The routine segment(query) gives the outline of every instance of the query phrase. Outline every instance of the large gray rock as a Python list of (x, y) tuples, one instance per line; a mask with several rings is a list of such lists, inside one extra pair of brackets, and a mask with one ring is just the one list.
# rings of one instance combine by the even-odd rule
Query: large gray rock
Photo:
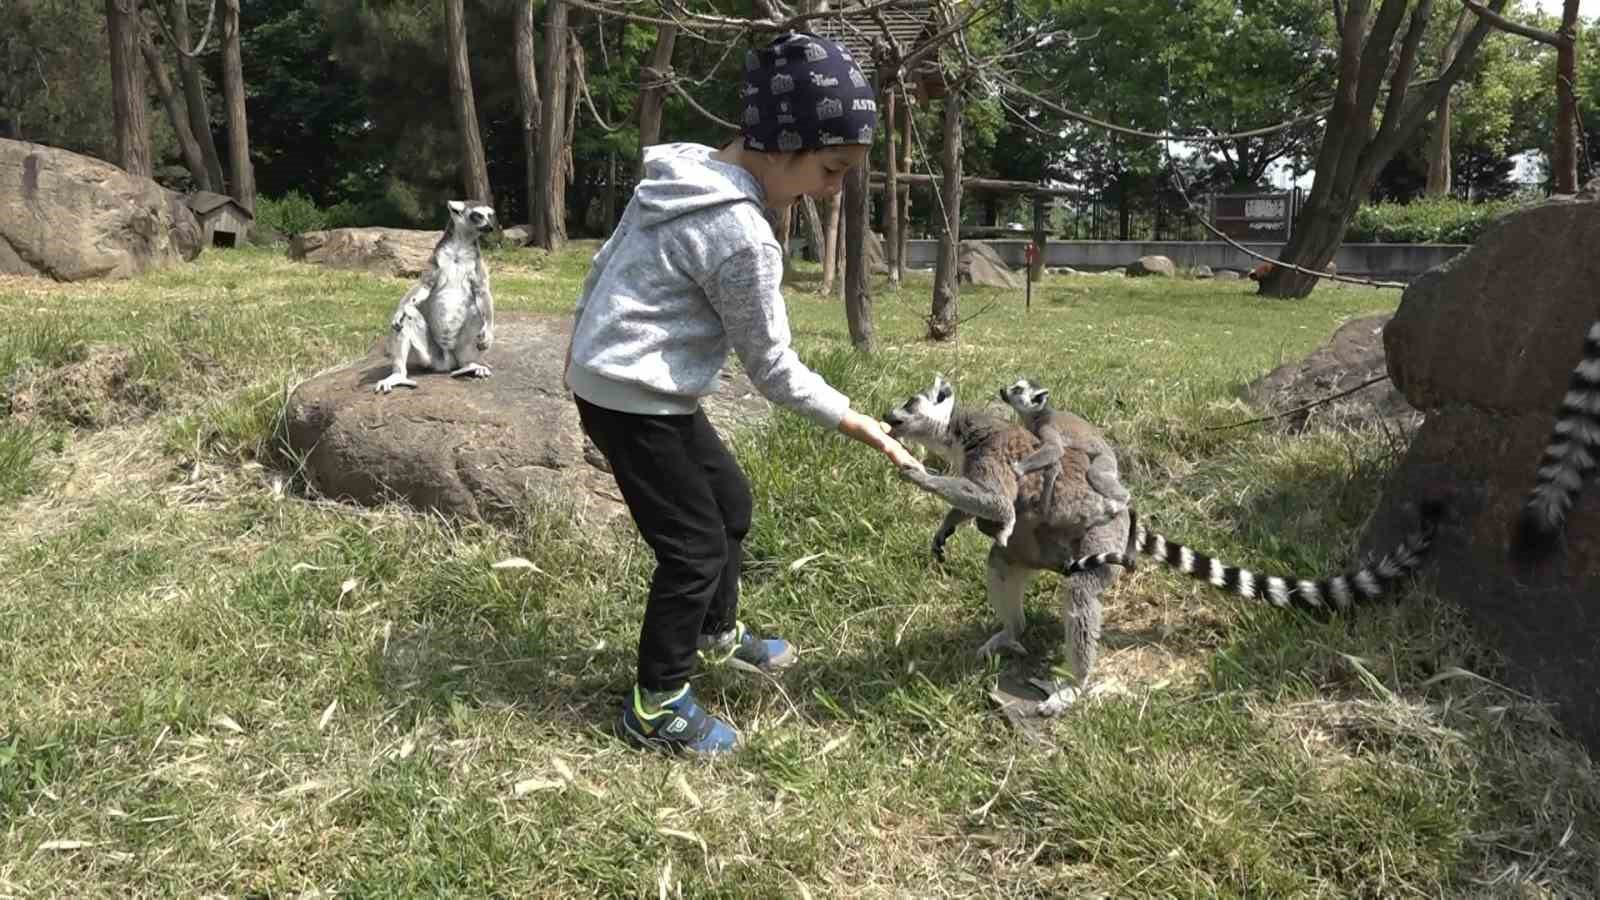
[(1511, 683), (1557, 701), (1559, 719), (1594, 750), (1600, 750), (1600, 489), (1591, 484), (1570, 515), (1566, 553), (1529, 572), (1512, 563), (1507, 554), (1515, 520), (1531, 486), (1570, 373), (1581, 356), (1584, 333), (1597, 314), (1596, 287), (1600, 283), (1600, 201), (1593, 193), (1553, 200), (1504, 216), (1467, 251), (1412, 283), (1384, 334), (1389, 373), (1410, 402), (1428, 415), (1390, 483), (1363, 543), (1369, 550), (1389, 545), (1409, 526), (1419, 500), (1445, 499), (1450, 513), (1436, 540), (1428, 567), (1442, 596), (1461, 605), (1482, 634), (1504, 655)]
[(1136, 277), (1156, 276), (1170, 278), (1176, 276), (1176, 266), (1170, 258), (1162, 255), (1147, 255), (1140, 258), (1126, 268), (1127, 276)]
[(981, 241), (963, 241), (959, 243), (958, 280), (962, 282), (1007, 289), (1021, 289), (1024, 285), (1021, 276), (1011, 271), (992, 247)]
[(194, 259), (201, 251), (201, 228), (181, 196), (146, 178), (135, 178), (113, 164), (72, 152), (33, 143), (0, 139), (0, 273), (43, 276), (67, 282), (99, 277), (128, 277)]
[[(295, 387), (286, 409), (288, 443), (294, 451), (305, 454), (305, 472), (312, 486), (324, 496), (368, 505), (401, 499), (416, 507), (469, 519), (510, 521), (533, 506), (570, 505), (582, 518), (600, 522), (625, 511), (611, 475), (602, 469), (604, 461), (583, 436), (572, 399), (561, 381), (570, 330), (570, 319), (504, 313), (497, 317), (496, 342), (486, 357), (495, 374), (489, 379), (454, 379), (443, 373), (416, 374), (417, 387), (379, 396), (372, 386), (390, 371), (380, 339), (365, 358), (321, 374)], [(770, 408), (744, 376), (725, 372), (722, 390), (704, 404), (726, 439), (733, 427), (762, 418)]]
[[(1244, 398), (1272, 414), (1286, 414), (1278, 423), (1295, 432), (1316, 423), (1326, 426), (1363, 426), (1383, 419), (1403, 433), (1413, 432), (1423, 419), (1389, 379), (1359, 387), (1388, 374), (1382, 335), (1390, 316), (1385, 314), (1355, 319), (1340, 326), (1325, 344), (1300, 361), (1283, 364), (1247, 386)], [(1305, 410), (1305, 406), (1354, 390), (1346, 396)]]
[(288, 253), (290, 259), (334, 268), (358, 270), (403, 277), (416, 277), (428, 266), (433, 250), (444, 232), (393, 228), (367, 227), (363, 228), (344, 228), (306, 232), (297, 236), (290, 242)]

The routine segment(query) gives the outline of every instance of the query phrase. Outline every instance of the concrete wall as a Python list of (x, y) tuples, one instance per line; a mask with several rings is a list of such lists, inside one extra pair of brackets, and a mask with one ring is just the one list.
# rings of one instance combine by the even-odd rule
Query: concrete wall
[[(1072, 241), (1049, 241), (1046, 246), (1046, 267), (1066, 266), (1090, 272), (1128, 265), (1144, 255), (1166, 255), (1181, 269), (1200, 265), (1246, 272), (1259, 262), (1222, 242)], [(1335, 257), (1338, 273), (1386, 279), (1411, 279), (1457, 255), (1471, 245), (1443, 244), (1342, 244)], [(1000, 239), (986, 241), (1011, 268), (1022, 268), (1027, 239)], [(937, 240), (912, 239), (909, 243), (908, 267), (932, 268), (937, 254)], [(1251, 250), (1275, 258), (1284, 245), (1279, 243), (1246, 243)]]

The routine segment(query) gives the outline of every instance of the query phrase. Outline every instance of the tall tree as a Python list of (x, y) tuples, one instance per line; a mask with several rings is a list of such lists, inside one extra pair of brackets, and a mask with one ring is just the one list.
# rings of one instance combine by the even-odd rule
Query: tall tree
[(943, 212), (939, 224), (939, 241), (933, 290), (932, 309), (929, 319), (929, 337), (935, 340), (947, 340), (956, 336), (957, 318), (960, 213), (962, 197), (962, 136), (964, 97), (963, 85), (950, 78), (950, 83), (943, 101), (943, 128), (942, 183), (937, 207)]
[(535, 209), (539, 187), (538, 148), (542, 110), (535, 55), (534, 0), (520, 0), (516, 17), (514, 57), (519, 98), (519, 108), (525, 170), (525, 190), (529, 210)]
[(493, 197), (490, 187), (481, 132), (477, 114), (468, 59), (466, 30), (462, 0), (445, 0), (447, 53), (449, 65), (451, 101), (460, 141), (462, 160), (461, 164), (463, 187), (469, 200), (492, 203)]
[(138, 47), (139, 22), (137, 16), (137, 0), (106, 0), (107, 27), (113, 90), (113, 113), (118, 164), (131, 175), (149, 177), (153, 174), (145, 85)]
[(544, 75), (543, 80), (544, 96), (539, 138), (538, 169), (538, 189), (531, 215), (534, 243), (549, 250), (561, 249), (567, 239), (565, 216), (565, 142), (567, 117), (565, 106), (568, 76), (568, 8), (564, 0), (548, 0), (546, 11)]
[(147, 29), (140, 28), (140, 49), (149, 73), (155, 85), (177, 139), (186, 165), (196, 186), (201, 190), (210, 191), (216, 190), (209, 177), (201, 150), (191, 130), (183, 102), (177, 94), (166, 72), (164, 62), (153, 42)]
[[(254, 212), (256, 195), (255, 180), (250, 155), (240, 43), (240, 0), (221, 0), (224, 9), (223, 28), (223, 86), (228, 123), (230, 182), (230, 196), (248, 211)], [(119, 0), (107, 0), (113, 4)]]
[[(188, 0), (170, 0), (170, 9), (177, 54), (177, 63), (191, 132), (199, 146), (212, 190), (220, 192), (226, 187), (223, 170), (210, 122), (210, 115), (200, 68), (191, 54), (198, 55), (203, 51), (204, 40), (200, 46), (191, 45), (188, 11)], [(215, 15), (215, 6), (221, 0), (212, 0), (204, 34), (209, 39), (209, 30)]]
[[(1449, 194), (1452, 180), (1451, 165), (1451, 134), (1452, 104), (1451, 95), (1447, 93), (1439, 103), (1435, 113), (1427, 182), (1424, 195), (1431, 197), (1441, 197)], [(1463, 9), (1457, 18), (1457, 22), (1442, 56), (1441, 67), (1448, 67), (1453, 60), (1468, 32), (1473, 20), (1467, 10)]]
[(677, 31), (676, 25), (660, 25), (658, 31), (649, 66), (641, 70), (639, 104), (639, 151), (636, 163), (637, 173), (643, 174), (643, 148), (659, 142), (664, 108), (668, 87), (660, 84), (662, 80), (675, 77), (672, 68), (672, 59)]
[[(1370, 0), (1348, 0), (1340, 23), (1341, 35), (1335, 104), (1327, 118), (1322, 144), (1316, 160), (1313, 186), (1282, 255), (1286, 261), (1314, 273), (1323, 270), (1339, 246), (1350, 221), (1371, 190), (1380, 171), (1417, 132), (1468, 67), (1490, 27), (1480, 20), (1465, 37), (1454, 60), (1421, 91), (1412, 91), (1421, 46), (1433, 15), (1433, 0), (1421, 0), (1413, 7), (1405, 0), (1383, 0), (1374, 14)], [(1280, 266), (1261, 279), (1260, 294), (1282, 297), (1304, 297), (1314, 288), (1318, 276)], [(1387, 75), (1388, 91), (1380, 114), (1377, 109)], [(1506, 0), (1490, 0), (1495, 13), (1505, 6)]]
[(1577, 146), (1578, 124), (1576, 111), (1578, 28), (1578, 0), (1564, 0), (1562, 20), (1558, 32), (1547, 32), (1511, 21), (1498, 14), (1498, 8), (1491, 10), (1476, 2), (1466, 0), (1466, 4), (1483, 22), (1510, 33), (1526, 37), (1556, 48), (1557, 56), (1555, 93), (1557, 108), (1551, 162), (1555, 194), (1573, 194), (1577, 192)]

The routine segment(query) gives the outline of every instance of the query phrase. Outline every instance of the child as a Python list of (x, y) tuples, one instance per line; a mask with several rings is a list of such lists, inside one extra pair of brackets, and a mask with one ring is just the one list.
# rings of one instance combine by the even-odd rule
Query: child
[(765, 672), (777, 671), (797, 660), (790, 643), (753, 636), (736, 618), (743, 539), (750, 526), (752, 499), (743, 471), (712, 429), (697, 401), (718, 389), (718, 375), (731, 345), (757, 389), (768, 399), (880, 451), (898, 466), (921, 467), (912, 455), (798, 359), (793, 350), (780, 285), (784, 260), (762, 206), (781, 210), (803, 195), (830, 197), (840, 191), (845, 172), (866, 160), (877, 115), (870, 85), (844, 48), (824, 38), (791, 32), (746, 55), (741, 138), (719, 149), (689, 143), (654, 146), (645, 151), (645, 173), (614, 232), (596, 256), (578, 300), (566, 371), (584, 429), (608, 461), (635, 523), (657, 558), (641, 631), (637, 680), (619, 718), (620, 734), (642, 746), (704, 754), (728, 753), (738, 740), (732, 729), (698, 705), (687, 680), (697, 659)]

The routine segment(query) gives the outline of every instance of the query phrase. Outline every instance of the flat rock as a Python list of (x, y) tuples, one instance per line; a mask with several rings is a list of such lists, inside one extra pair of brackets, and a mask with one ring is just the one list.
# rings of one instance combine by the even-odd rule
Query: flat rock
[(393, 228), (368, 227), (364, 228), (343, 228), (306, 232), (294, 237), (289, 244), (288, 257), (293, 260), (335, 268), (365, 271), (402, 277), (416, 277), (428, 266), (433, 250), (444, 232)]
[(182, 196), (148, 178), (131, 176), (118, 166), (77, 153), (34, 143), (0, 139), (0, 273), (43, 276), (61, 281), (76, 281), (98, 277), (125, 278), (195, 259), (201, 251), (201, 228)]
[[(293, 389), (286, 410), (288, 444), (305, 457), (305, 473), (314, 489), (324, 496), (370, 506), (398, 499), (418, 508), (472, 520), (510, 522), (533, 506), (569, 508), (586, 521), (605, 521), (626, 511), (602, 459), (582, 433), (572, 397), (561, 382), (571, 319), (504, 313), (497, 317), (496, 342), (485, 359), (495, 372), (490, 379), (454, 379), (444, 373), (416, 373), (417, 388), (376, 395), (372, 386), (390, 372), (381, 338), (366, 357), (320, 374)], [(735, 429), (766, 417), (770, 408), (743, 374), (725, 370), (722, 389), (703, 403), (725, 440)]]
[[(1326, 343), (1300, 361), (1284, 364), (1246, 386), (1244, 399), (1272, 414), (1286, 413), (1355, 388), (1387, 374), (1387, 361), (1381, 335), (1391, 315), (1383, 314), (1355, 319), (1340, 326)], [(1291, 431), (1301, 431), (1314, 423), (1326, 426), (1361, 426), (1384, 420), (1408, 433), (1420, 425), (1422, 418), (1390, 380), (1385, 380), (1360, 389), (1345, 397), (1276, 420)]]

